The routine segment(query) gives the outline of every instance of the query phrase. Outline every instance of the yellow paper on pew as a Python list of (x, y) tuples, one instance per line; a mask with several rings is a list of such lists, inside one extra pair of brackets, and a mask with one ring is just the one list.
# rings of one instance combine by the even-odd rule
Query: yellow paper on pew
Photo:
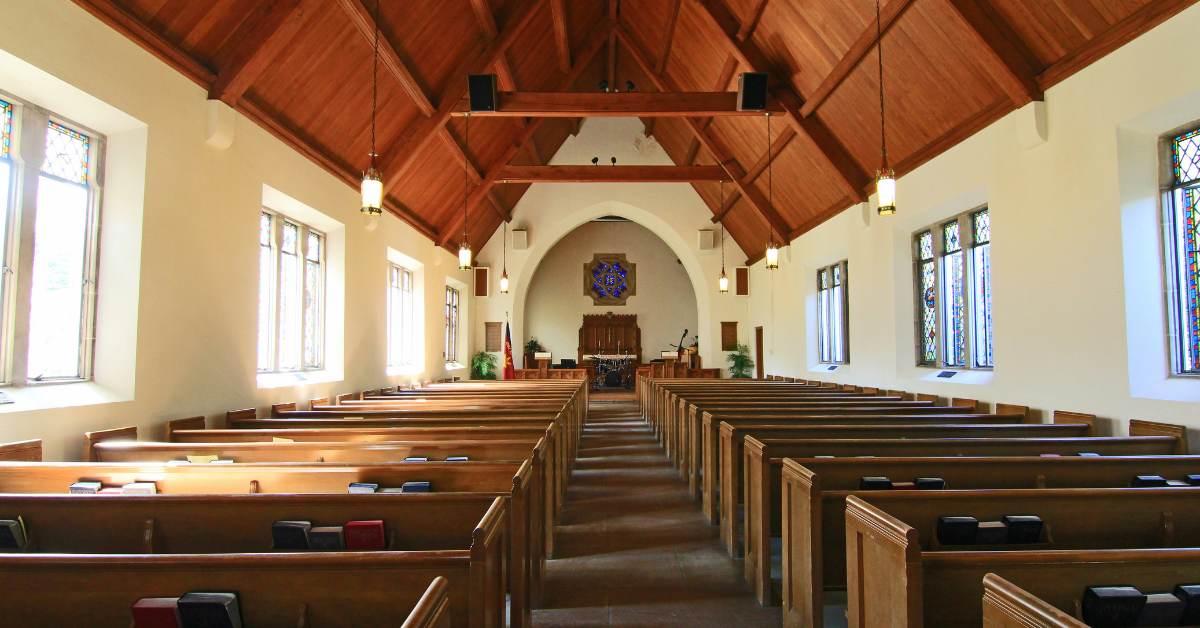
[(278, 437), (273, 437), (272, 442), (295, 442), (293, 439)]
[(363, 420), (364, 417), (358, 416), (347, 416), (349, 417), (344, 417), (345, 420)]
[(188, 462), (194, 464), (208, 464), (218, 459), (218, 455), (188, 455), (187, 458)]

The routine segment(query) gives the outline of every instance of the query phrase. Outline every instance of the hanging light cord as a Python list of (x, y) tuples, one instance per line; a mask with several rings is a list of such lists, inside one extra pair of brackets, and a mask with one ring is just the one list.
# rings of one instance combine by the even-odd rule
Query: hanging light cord
[(372, 111), (371, 134), (371, 169), (375, 168), (376, 146), (376, 121), (377, 99), (378, 90), (377, 85), (378, 64), (379, 56), (378, 52), (380, 32), (379, 22), (380, 8), (383, 0), (377, 0), (375, 11), (374, 56), (373, 63), (373, 96)]
[[(768, 167), (768, 187), (769, 207), (773, 213), (773, 182), (771, 148), (770, 113), (767, 113), (767, 145)], [(773, 225), (768, 217), (769, 233), (769, 239), (768, 246), (774, 244), (773, 231)]]
[[(725, 272), (725, 264), (724, 247), (725, 231), (723, 221), (720, 221), (721, 227), (721, 249), (722, 271), (723, 275)], [(720, 193), (721, 203), (720, 207), (723, 208), (725, 200), (724, 191), (724, 182), (722, 178), (720, 181)]]
[(881, 129), (883, 169), (887, 170), (886, 133), (884, 103), (883, 66), (882, 43), (882, 30), (879, 0), (876, 0), (877, 20), (877, 40), (879, 71), (880, 93)]
[(468, 111), (465, 118), (464, 139), (464, 211), (463, 240), (464, 244), (467, 243), (467, 228), (469, 177), (468, 170), (470, 166), (469, 156), (469, 119), (470, 115)]
[[(506, 274), (506, 256), (507, 234), (507, 220), (502, 221), (504, 230), (503, 232), (502, 247), (502, 264), (503, 274)], [(505, 179), (504, 186), (504, 204), (508, 206), (508, 181)]]

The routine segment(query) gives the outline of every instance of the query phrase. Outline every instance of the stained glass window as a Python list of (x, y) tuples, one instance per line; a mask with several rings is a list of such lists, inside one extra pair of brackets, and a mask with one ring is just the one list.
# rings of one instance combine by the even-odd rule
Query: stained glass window
[(993, 367), (993, 358), (992, 295), (990, 277), (990, 220), (988, 210), (984, 209), (971, 214), (973, 240), (971, 254), (971, 294), (973, 359), (975, 367)]
[(278, 353), (277, 370), (284, 371), (298, 370), (301, 365), (301, 275), (300, 259), (298, 245), (300, 227), (296, 224), (283, 219), (279, 263), (279, 274)]
[(12, 126), (13, 111), (13, 107), (10, 103), (0, 100), (0, 159), (10, 159)]
[(942, 226), (944, 253), (942, 259), (942, 317), (945, 327), (944, 332), (943, 363), (947, 366), (964, 366), (966, 346), (965, 341), (965, 311), (963, 293), (963, 256), (961, 248), (959, 222), (955, 220)]
[(926, 231), (915, 235), (917, 260), (919, 335), (919, 364), (935, 364), (937, 359), (937, 320), (936, 265), (933, 252), (933, 231)]
[(307, 233), (306, 240), (305, 264), (304, 323), (304, 367), (310, 369), (320, 368), (323, 363), (323, 342), (324, 268), (322, 262), (322, 246), (324, 239), (322, 235), (310, 229)]
[(602, 297), (608, 297), (619, 298), (628, 291), (629, 287), (627, 281), (628, 270), (620, 262), (602, 263), (592, 270), (593, 284), (593, 290)]
[(446, 318), (445, 337), (445, 359), (448, 363), (457, 361), (459, 314), (459, 293), (456, 289), (446, 286), (445, 314)]
[(413, 309), (414, 305), (413, 272), (396, 264), (389, 264), (388, 305), (388, 366), (413, 366)]
[(848, 359), (848, 349), (845, 325), (848, 315), (848, 303), (845, 297), (845, 286), (847, 262), (843, 261), (835, 265), (818, 270), (817, 321), (818, 358), (821, 363), (846, 363)]
[(273, 300), (275, 282), (273, 241), (272, 236), (273, 215), (263, 210), (260, 214), (259, 280), (258, 301), (258, 352), (257, 368), (260, 372), (271, 371), (273, 366), (272, 337), (274, 315)]
[(990, 218), (988, 210), (984, 208), (963, 214), (914, 235), (914, 280), (916, 284), (917, 360), (918, 365), (958, 368), (991, 368), (993, 351), (992, 330), (992, 298), (990, 276)]
[(1172, 171), (1174, 183), (1164, 203), (1165, 249), (1169, 271), (1168, 288), (1170, 338), (1173, 372), (1181, 374), (1200, 374), (1200, 272), (1200, 172), (1200, 129), (1175, 137), (1172, 141)]
[(41, 171), (45, 173), (73, 183), (89, 184), (89, 157), (90, 141), (88, 137), (50, 120), (45, 145), (45, 156)]

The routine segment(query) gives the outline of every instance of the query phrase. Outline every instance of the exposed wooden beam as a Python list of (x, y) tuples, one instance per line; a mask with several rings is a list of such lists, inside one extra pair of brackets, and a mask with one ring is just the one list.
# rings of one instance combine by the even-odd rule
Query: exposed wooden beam
[(500, 90), (509, 91), (516, 91), (517, 89), (514, 76), (508, 63), (506, 55), (501, 55), (497, 60), (494, 67), (496, 72), (498, 86)]
[(209, 89), (216, 80), (216, 74), (207, 67), (144, 23), (140, 19), (112, 0), (73, 0), (76, 4), (110, 27), (141, 46), (147, 51), (203, 88)]
[(481, 29), (489, 39), (494, 39), (498, 34), (498, 28), (488, 0), (470, 0), (471, 5)]
[(569, 72), (571, 68), (571, 59), (567, 25), (565, 11), (564, 0), (550, 0), (551, 15), (554, 29), (556, 46), (560, 69), (564, 72)]
[(1036, 70), (1021, 52), (1017, 44), (1012, 41), (1006, 33), (1010, 28), (999, 26), (976, 0), (944, 0), (974, 36), (976, 45), (984, 51), (983, 55), (977, 57), (992, 77), (1010, 97), (1016, 107), (1021, 107), (1033, 100), (1043, 100), (1043, 92), (1037, 81)]
[(694, 164), (700, 148), (700, 142), (696, 137), (692, 137), (689, 142), (688, 148), (685, 155), (684, 164), (689, 166)]
[[(796, 135), (795, 129), (788, 125), (773, 142), (770, 155), (771, 159), (775, 159)], [(768, 155), (764, 154), (747, 172), (746, 176), (743, 180), (743, 185), (750, 185), (764, 172), (769, 164)], [(712, 223), (719, 223), (731, 209), (740, 197), (740, 193), (735, 189), (728, 197), (718, 213), (713, 216)]]
[(837, 175), (836, 180), (851, 198), (860, 202), (866, 198), (864, 190), (871, 180), (836, 137), (815, 117), (806, 117), (801, 113), (804, 103), (789, 80), (780, 73), (774, 70), (761, 50), (750, 40), (738, 42), (735, 33), (741, 28), (721, 0), (691, 0), (698, 5), (701, 15), (709, 25), (723, 35), (722, 41), (732, 54), (736, 55), (741, 63), (756, 72), (766, 72), (775, 78), (776, 84), (770, 91), (786, 111), (786, 119), (798, 132), (802, 140), (831, 166)]
[[(443, 143), (458, 163), (465, 168), (472, 181), (477, 184), (483, 179), (478, 166), (465, 153), (463, 149), (450, 133), (448, 128), (443, 127), (439, 136)], [(487, 197), (501, 219), (507, 222), (510, 218), (507, 208), (503, 205), (493, 192), (489, 190)]]
[(467, 74), (483, 73), (495, 64), (498, 59), (516, 39), (519, 34), (534, 18), (536, 9), (546, 0), (516, 0), (521, 3), (515, 8), (503, 32), (493, 39), (479, 56), (467, 66), (467, 71), (460, 73), (439, 101), (438, 109), (432, 117), (419, 121), (401, 137), (407, 137), (381, 153), (385, 156), (382, 161), (385, 193), (391, 190), (415, 163), (419, 155), (435, 138), (441, 127), (445, 125), (456, 106), (467, 90)]
[(643, 135), (650, 138), (653, 134), (656, 123), (657, 118), (643, 118), (644, 130)]
[(737, 37), (738, 41), (744, 41), (751, 38), (758, 25), (767, 4), (767, 0), (754, 0), (746, 19), (742, 23), (737, 33)]
[(540, 166), (544, 163), (536, 142), (535, 136), (531, 135), (526, 142), (526, 146), (535, 165)]
[[(821, 106), (824, 102), (855, 68), (875, 45), (877, 36), (876, 22), (873, 18), (852, 45), (818, 87), (808, 98), (801, 111), (805, 117), (809, 116)], [(885, 34), (889, 29), (911, 4), (913, 0), (889, 0), (881, 9), (882, 30)]]
[[(482, 182), (468, 197), (467, 206), (469, 211), (477, 205), (494, 184), (498, 182), (500, 172), (536, 131), (545, 119), (539, 118), (530, 121), (517, 138), (502, 154), (488, 170)], [(573, 69), (562, 80), (559, 85), (559, 92), (571, 89), (607, 41), (610, 30), (606, 25), (602, 28), (595, 29), (574, 61)], [(439, 231), (442, 235), (436, 241), (438, 245), (444, 247), (455, 238), (462, 229), (464, 217), (455, 212), (449, 224)]]
[(655, 72), (661, 75), (665, 70), (669, 58), (682, 0), (673, 0), (672, 6), (669, 13), (667, 32), (660, 50), (655, 67)]
[[(435, 107), (390, 42), (380, 32), (379, 37), (379, 54), (384, 66), (395, 78), (405, 92), (414, 102), (423, 115), (430, 116), (435, 112)], [(360, 0), (338, 0), (354, 24), (370, 45), (375, 45), (376, 26), (374, 17)]]
[[(724, 169), (728, 178), (771, 227), (784, 236), (791, 231), (791, 227), (774, 209), (757, 188), (741, 184), (746, 173), (737, 161), (729, 155), (728, 151), (709, 134), (695, 118), (685, 117), (682, 119), (690, 132)], [(617, 24), (616, 30), (634, 60), (654, 83), (656, 88), (663, 92), (674, 92), (678, 88), (669, 77), (654, 72), (653, 67), (646, 56), (623, 25)]]
[(604, 182), (696, 182), (719, 181), (727, 176), (723, 168), (719, 166), (638, 166), (584, 165), (549, 166), (518, 166), (508, 165), (501, 169), (498, 179), (512, 183), (557, 182), (587, 183)]
[(232, 106), (238, 101), (249, 87), (266, 69), (268, 65), (298, 31), (318, 0), (277, 0), (262, 14), (259, 22), (252, 26), (241, 41), (228, 43), (234, 48), (224, 58), (228, 59), (220, 70), (209, 91), (209, 98), (221, 100)]
[(616, 63), (617, 41), (617, 36), (615, 32), (610, 32), (607, 49), (607, 66), (606, 79), (609, 92), (620, 92), (616, 83)]
[[(496, 110), (470, 112), (472, 117), (673, 117), (762, 116), (762, 111), (737, 111), (737, 93), (720, 91), (716, 92), (621, 92), (613, 93), (591, 92), (499, 92)], [(453, 115), (460, 116), (469, 113), (469, 102), (464, 98), (455, 109)], [(784, 114), (787, 110), (779, 103), (772, 100), (767, 109), (777, 114)]]

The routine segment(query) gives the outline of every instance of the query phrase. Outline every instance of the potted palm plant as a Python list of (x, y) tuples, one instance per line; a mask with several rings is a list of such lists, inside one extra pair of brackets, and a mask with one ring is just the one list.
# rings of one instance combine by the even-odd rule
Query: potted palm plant
[(754, 361), (750, 358), (750, 350), (748, 345), (739, 343), (735, 351), (730, 353), (727, 357), (727, 361), (730, 363), (729, 370), (731, 378), (751, 378), (751, 371), (755, 365)]
[(536, 339), (531, 337), (524, 347), (524, 357), (523, 362), (524, 368), (536, 368), (534, 358), (534, 354), (543, 350), (540, 344)]
[(495, 380), (497, 373), (497, 360), (496, 356), (485, 351), (479, 351), (472, 357), (471, 368), (471, 379), (480, 380)]

